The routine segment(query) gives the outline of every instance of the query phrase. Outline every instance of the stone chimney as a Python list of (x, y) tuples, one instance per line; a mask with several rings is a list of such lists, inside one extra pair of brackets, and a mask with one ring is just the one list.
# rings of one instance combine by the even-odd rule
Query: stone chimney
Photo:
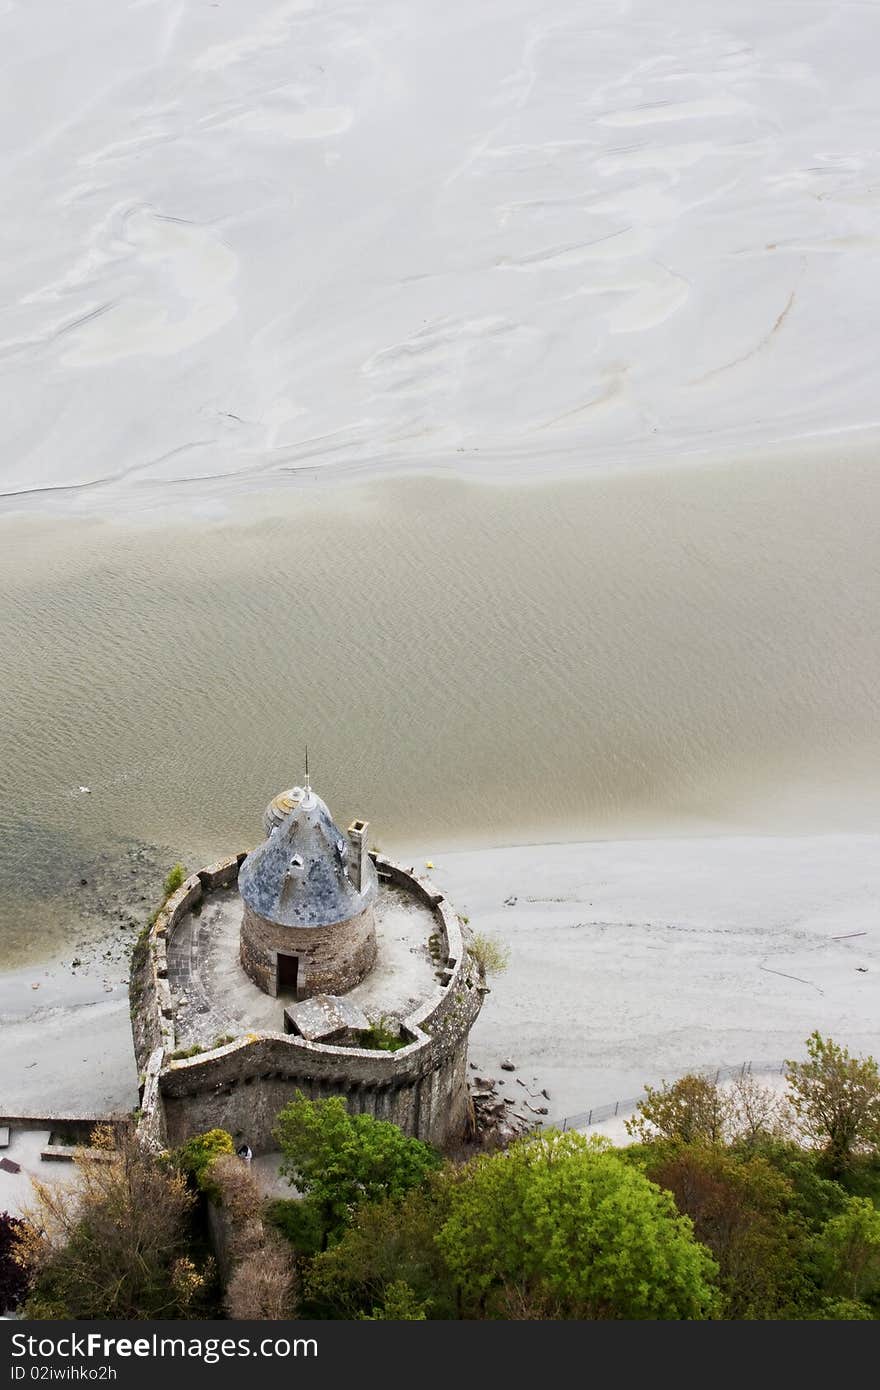
[(369, 823), (358, 820), (354, 820), (347, 831), (352, 851), (350, 863), (350, 874), (351, 880), (358, 891), (362, 891), (367, 884), (368, 854), (368, 835)]

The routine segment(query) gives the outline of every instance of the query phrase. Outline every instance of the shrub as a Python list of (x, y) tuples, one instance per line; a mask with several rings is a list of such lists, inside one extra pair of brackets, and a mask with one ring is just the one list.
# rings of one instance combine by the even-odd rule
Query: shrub
[(400, 1037), (399, 1026), (383, 1015), (379, 1020), (372, 1021), (367, 1029), (360, 1030), (357, 1035), (358, 1045), (362, 1047), (393, 1052), (407, 1046), (407, 1040)]
[(807, 1041), (808, 1061), (802, 1062), (788, 1061), (789, 1100), (799, 1132), (804, 1140), (820, 1149), (830, 1176), (839, 1177), (848, 1169), (858, 1154), (876, 1154), (880, 1148), (880, 1073), (874, 1057), (852, 1058), (847, 1049), (813, 1031)]
[(312, 1102), (300, 1093), (278, 1114), (274, 1135), (284, 1156), (280, 1170), (319, 1214), (323, 1232), (322, 1245), (348, 1224), (358, 1204), (398, 1196), (421, 1183), (440, 1163), (439, 1155), (427, 1144), (404, 1135), (396, 1125), (364, 1114), (351, 1115), (340, 1096)]
[(189, 1219), (193, 1202), (182, 1175), (144, 1150), (129, 1133), (116, 1142), (112, 1130), (102, 1127), (95, 1131), (91, 1143), (105, 1155), (100, 1161), (86, 1154), (77, 1158), (78, 1184), (71, 1190), (34, 1182), (35, 1205), (21, 1243), (23, 1256), (33, 1264), (34, 1284), (23, 1310), (26, 1317), (40, 1319), (138, 1319), (198, 1317), (214, 1274), (209, 1261), (197, 1266), (190, 1245)]
[(174, 893), (180, 888), (186, 877), (186, 870), (184, 865), (178, 862), (172, 868), (167, 874), (163, 884), (164, 897), (166, 901)]
[(275, 1229), (293, 1248), (299, 1255), (314, 1256), (322, 1247), (325, 1232), (319, 1209), (314, 1204), (297, 1199), (275, 1198), (264, 1204), (263, 1213), (264, 1221)]
[(503, 1153), (475, 1158), (463, 1168), (452, 1188), (450, 1213), (436, 1239), (457, 1284), (464, 1316), (551, 1318), (693, 1319), (709, 1317), (718, 1303), (712, 1282), (718, 1267), (694, 1237), (691, 1221), (677, 1212), (672, 1199), (611, 1149), (607, 1142), (572, 1133), (549, 1132), (517, 1142)]
[(257, 1251), (239, 1261), (233, 1270), (226, 1290), (225, 1307), (229, 1318), (239, 1320), (284, 1320), (294, 1316), (297, 1285), (291, 1253), (277, 1235), (266, 1240)]
[(467, 943), (468, 953), (476, 965), (481, 977), (503, 972), (509, 964), (509, 947), (498, 939), (484, 934), (472, 933)]
[(220, 1200), (220, 1194), (211, 1172), (215, 1160), (221, 1155), (235, 1155), (235, 1146), (232, 1137), (227, 1131), (217, 1128), (189, 1138), (174, 1154), (174, 1160), (178, 1168), (190, 1178), (194, 1186), (208, 1196)]
[(391, 1307), (401, 1308), (402, 1302), (429, 1318), (448, 1319), (459, 1317), (454, 1282), (435, 1238), (449, 1213), (449, 1168), (437, 1171), (424, 1186), (413, 1189), (402, 1198), (361, 1206), (355, 1212), (350, 1227), (341, 1233), (337, 1241), (312, 1261), (306, 1280), (304, 1314), (342, 1319), (391, 1318)]

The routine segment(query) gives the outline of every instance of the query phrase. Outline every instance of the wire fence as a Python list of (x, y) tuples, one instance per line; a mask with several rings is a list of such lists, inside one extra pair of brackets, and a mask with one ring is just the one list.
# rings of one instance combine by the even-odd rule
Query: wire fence
[[(632, 1114), (647, 1094), (643, 1091), (640, 1095), (597, 1106), (577, 1114), (546, 1122), (547, 1126), (563, 1130), (582, 1130), (616, 1117)], [(675, 1081), (686, 1075), (697, 1075), (718, 1083), (752, 1075), (758, 1076), (785, 1075), (786, 1061), (749, 1061), (730, 1067), (720, 1067), (704, 1069), (692, 1069), (671, 1074), (670, 1080)]]

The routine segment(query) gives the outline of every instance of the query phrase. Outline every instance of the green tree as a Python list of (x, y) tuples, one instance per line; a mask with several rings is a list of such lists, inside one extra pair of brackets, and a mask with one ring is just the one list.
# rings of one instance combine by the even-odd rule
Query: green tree
[(845, 1210), (826, 1224), (816, 1243), (816, 1254), (824, 1285), (830, 1295), (854, 1303), (871, 1305), (880, 1301), (880, 1213), (868, 1198), (853, 1197), (849, 1199)]
[(852, 1058), (847, 1049), (813, 1031), (807, 1041), (808, 1060), (804, 1062), (787, 1061), (789, 1102), (802, 1138), (822, 1152), (829, 1174), (835, 1178), (842, 1176), (858, 1154), (875, 1154), (880, 1146), (880, 1073), (874, 1057)]
[(770, 1136), (764, 1138), (758, 1147), (733, 1150), (739, 1156), (758, 1155), (791, 1185), (791, 1209), (802, 1218), (810, 1232), (817, 1233), (831, 1217), (840, 1214), (847, 1202), (847, 1193), (839, 1183), (830, 1179), (820, 1170), (818, 1155), (791, 1140)]
[(440, 1155), (426, 1143), (406, 1136), (396, 1125), (362, 1114), (350, 1114), (341, 1096), (313, 1102), (300, 1093), (278, 1114), (274, 1134), (284, 1157), (279, 1169), (319, 1213), (323, 1234), (322, 1246), (346, 1227), (359, 1203), (398, 1197), (424, 1182), (428, 1174), (441, 1165)]
[(731, 1112), (731, 1100), (713, 1080), (692, 1073), (671, 1084), (664, 1082), (657, 1088), (647, 1086), (633, 1118), (624, 1123), (630, 1136), (646, 1141), (663, 1138), (686, 1144), (697, 1142), (719, 1143), (724, 1141)]
[(361, 1320), (425, 1320), (427, 1316), (425, 1303), (419, 1302), (411, 1288), (403, 1281), (394, 1281), (387, 1289), (384, 1304), (374, 1308), (371, 1314), (361, 1314)]
[(718, 1267), (706, 1250), (694, 1240), (691, 1221), (677, 1213), (672, 1199), (600, 1140), (553, 1131), (517, 1142), (501, 1154), (480, 1157), (467, 1164), (452, 1187), (450, 1213), (436, 1239), (459, 1289), (465, 1317), (562, 1318), (690, 1319), (707, 1317), (717, 1304), (712, 1282)]
[(361, 1206), (339, 1239), (311, 1263), (306, 1284), (304, 1314), (343, 1319), (354, 1319), (375, 1314), (375, 1310), (400, 1301), (400, 1290), (393, 1286), (403, 1284), (412, 1303), (431, 1318), (448, 1319), (458, 1317), (455, 1287), (435, 1237), (448, 1214), (451, 1185), (445, 1169), (433, 1175), (425, 1186), (411, 1190), (404, 1198)]
[(808, 1247), (808, 1228), (798, 1210), (793, 1184), (760, 1156), (742, 1155), (704, 1145), (676, 1146), (658, 1144), (649, 1147), (644, 1159), (646, 1176), (673, 1194), (678, 1210), (692, 1219), (695, 1237), (708, 1248), (719, 1265), (719, 1284), (723, 1298), (723, 1316), (730, 1319), (771, 1319), (796, 1316), (798, 1307), (815, 1306), (815, 1292), (804, 1272)]

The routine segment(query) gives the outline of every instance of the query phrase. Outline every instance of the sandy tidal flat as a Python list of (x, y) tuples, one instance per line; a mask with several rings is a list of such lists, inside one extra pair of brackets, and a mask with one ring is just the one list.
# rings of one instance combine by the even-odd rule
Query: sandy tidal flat
[[(495, 977), (470, 1043), (477, 1074), (497, 1077), (520, 1105), (526, 1097), (517, 1076), (534, 1091), (547, 1087), (551, 1120), (638, 1094), (645, 1082), (656, 1083), (688, 1069), (797, 1057), (815, 1027), (857, 1051), (878, 1053), (880, 1005), (880, 835), (663, 840), (526, 846), (438, 855), (432, 875), (476, 930), (502, 939), (511, 949), (508, 970)], [(99, 971), (78, 980), (57, 965), (0, 976), (0, 1019), (6, 1060), (0, 1084), (0, 1113), (54, 1105), (63, 1110), (137, 1104), (126, 995), (116, 971), (105, 984)], [(505, 1056), (517, 1063), (516, 1075), (499, 1071)], [(424, 853), (403, 861), (424, 869)]]
[(509, 967), (497, 977), (472, 1035), (471, 1054), (481, 1072), (507, 1081), (507, 1093), (523, 1100), (522, 1087), (498, 1069), (503, 1057), (513, 1058), (524, 1081), (549, 1089), (551, 1120), (638, 1095), (644, 1086), (687, 1071), (804, 1056), (804, 1041), (815, 1027), (856, 1051), (877, 1053), (880, 1045), (880, 837), (831, 837), (739, 838), (524, 846), (484, 853), (444, 854), (433, 874), (476, 930), (500, 938), (510, 947)]
[(878, 424), (872, 350), (880, 305), (876, 60), (880, 19), (874, 5), (668, 0), (667, 4), (516, 0), (413, 6), (394, 1), (268, 0), (192, 6), (173, 0), (35, 5), (8, 0), (1, 12), (0, 166), (11, 203), (0, 233), (0, 363), (5, 401), (0, 489), (9, 504), (125, 508), (168, 499), (176, 482), (201, 504), (233, 483), (270, 484), (322, 470), (450, 469), (476, 475), (544, 474), (869, 432)]

